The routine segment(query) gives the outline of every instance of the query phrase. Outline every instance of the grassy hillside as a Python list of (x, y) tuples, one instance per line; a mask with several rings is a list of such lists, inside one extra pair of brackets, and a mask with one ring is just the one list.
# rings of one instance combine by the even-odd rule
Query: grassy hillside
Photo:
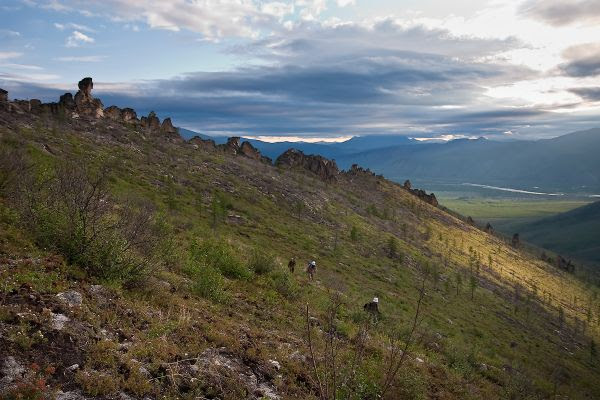
[(527, 240), (540, 246), (575, 258), (600, 264), (600, 202), (595, 202), (576, 209), (532, 222), (519, 225), (517, 228), (522, 235)]
[[(89, 398), (133, 398), (306, 399), (493, 399), (600, 398), (600, 367), (596, 351), (600, 322), (599, 289), (421, 201), (393, 182), (365, 173), (340, 175), (335, 182), (326, 183), (306, 170), (279, 168), (224, 151), (208, 152), (192, 144), (141, 131), (138, 127), (100, 120), (90, 122), (29, 115), (1, 115), (0, 144), (2, 150), (0, 218), (0, 357), (5, 398), (37, 398), (60, 391)], [(377, 295), (381, 318), (369, 318), (362, 306)], [(317, 260), (316, 280), (310, 281), (304, 270), (307, 260)], [(92, 210), (83, 226), (73, 209)], [(299, 261), (294, 274), (286, 269), (291, 256)], [(106, 182), (107, 196), (97, 195)]]

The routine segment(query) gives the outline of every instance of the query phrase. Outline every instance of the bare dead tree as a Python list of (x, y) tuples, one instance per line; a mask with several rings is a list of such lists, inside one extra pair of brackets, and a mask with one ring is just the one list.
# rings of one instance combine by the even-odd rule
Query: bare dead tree
[(417, 329), (422, 321), (421, 314), (423, 302), (426, 295), (425, 289), (426, 281), (426, 276), (423, 276), (419, 290), (419, 296), (412, 324), (403, 345), (400, 338), (392, 339), (390, 350), (387, 360), (387, 368), (384, 376), (381, 393), (381, 397), (384, 398), (386, 394), (391, 388), (398, 373), (407, 358), (410, 347), (413, 343)]

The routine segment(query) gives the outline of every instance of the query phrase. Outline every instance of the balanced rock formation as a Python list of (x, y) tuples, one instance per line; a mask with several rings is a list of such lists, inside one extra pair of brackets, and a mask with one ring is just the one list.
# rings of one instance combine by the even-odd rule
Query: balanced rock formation
[(436, 197), (434, 193), (428, 194), (423, 190), (419, 189), (412, 189), (412, 185), (410, 180), (406, 180), (403, 185), (404, 189), (405, 189), (410, 193), (415, 196), (429, 204), (435, 207), (437, 207), (439, 204)]
[(78, 114), (81, 116), (96, 118), (101, 118), (104, 114), (104, 110), (102, 102), (98, 99), (94, 98), (91, 93), (93, 86), (92, 78), (86, 77), (79, 81), (78, 85), (79, 89), (74, 98), (74, 100)]
[(328, 182), (337, 181), (340, 172), (334, 160), (330, 160), (318, 155), (305, 155), (302, 151), (295, 149), (289, 149), (278, 157), (275, 163), (276, 166), (292, 168), (303, 168), (317, 175), (322, 180)]

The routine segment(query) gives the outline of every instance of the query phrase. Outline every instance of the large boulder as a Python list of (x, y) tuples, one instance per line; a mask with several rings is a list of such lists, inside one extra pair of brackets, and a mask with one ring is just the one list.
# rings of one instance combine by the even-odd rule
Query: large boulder
[(303, 168), (317, 175), (322, 180), (328, 182), (337, 181), (340, 172), (334, 160), (330, 160), (318, 155), (305, 155), (302, 151), (295, 149), (289, 149), (278, 157), (274, 164), (279, 167), (298, 168)]
[(75, 94), (74, 100), (78, 114), (82, 116), (94, 118), (102, 118), (104, 114), (104, 108), (102, 102), (98, 99), (94, 98), (91, 93), (93, 86), (92, 78), (87, 77), (78, 82), (79, 91)]

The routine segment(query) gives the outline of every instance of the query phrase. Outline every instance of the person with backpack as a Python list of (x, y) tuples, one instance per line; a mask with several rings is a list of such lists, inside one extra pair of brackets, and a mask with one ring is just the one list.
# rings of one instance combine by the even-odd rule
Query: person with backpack
[(307, 267), (307, 271), (309, 278), (310, 281), (314, 280), (314, 275), (316, 271), (316, 260), (315, 262), (314, 260), (310, 262)]
[(293, 274), (295, 270), (296, 262), (295, 257), (292, 257), (289, 262), (288, 265), (289, 272)]
[(366, 303), (363, 307), (364, 310), (372, 316), (376, 318), (380, 318), (380, 312), (378, 308), (378, 305), (379, 301), (378, 297), (374, 297), (372, 301), (368, 303)]

